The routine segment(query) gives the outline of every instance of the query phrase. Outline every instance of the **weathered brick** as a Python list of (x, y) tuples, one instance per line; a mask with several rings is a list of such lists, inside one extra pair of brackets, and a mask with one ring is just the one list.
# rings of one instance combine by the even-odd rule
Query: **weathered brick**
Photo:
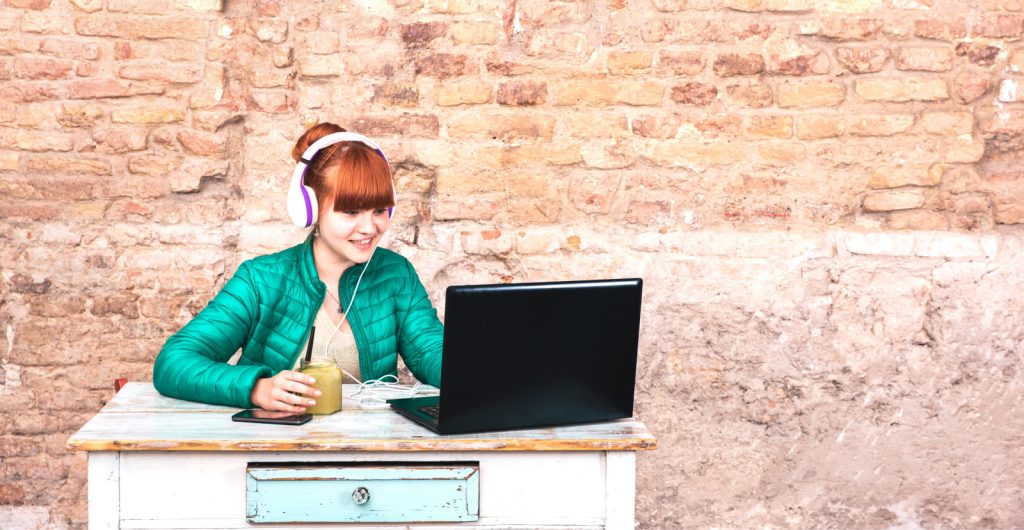
[(184, 117), (183, 111), (176, 108), (144, 107), (137, 108), (118, 108), (111, 112), (111, 122), (116, 123), (139, 124), (169, 123), (182, 121)]
[(966, 36), (966, 22), (964, 18), (954, 18), (948, 19), (923, 19), (915, 20), (915, 36), (923, 38), (938, 40), (951, 41), (962, 38)]
[(907, 189), (903, 190), (896, 190), (876, 191), (868, 192), (865, 196), (862, 203), (862, 208), (868, 212), (881, 212), (919, 208), (925, 204), (925, 198), (922, 190), (918, 189)]
[(448, 135), (452, 138), (461, 138), (482, 136), (502, 139), (525, 138), (540, 138), (549, 139), (553, 136), (555, 121), (554, 117), (549, 115), (499, 114), (484, 114), (475, 112), (455, 117), (448, 122)]
[(295, 108), (297, 102), (295, 93), (291, 91), (277, 90), (253, 90), (248, 95), (246, 102), (249, 109), (264, 113), (279, 114), (292, 112)]
[(826, 52), (816, 50), (801, 48), (794, 49), (784, 49), (780, 51), (773, 51), (768, 57), (766, 71), (774, 74), (796, 76), (806, 76), (824, 74), (829, 72), (831, 63)]
[(201, 79), (202, 71), (199, 65), (177, 65), (170, 69), (166, 63), (143, 63), (124, 66), (118, 70), (118, 76), (124, 79), (146, 81), (158, 81), (170, 83), (195, 83)]
[(220, 12), (223, 8), (223, 0), (174, 0), (175, 6), (177, 9), (182, 10), (188, 9), (189, 10), (203, 12)]
[(223, 157), (226, 153), (227, 137), (220, 135), (212, 134), (200, 131), (187, 129), (178, 132), (177, 139), (186, 150), (191, 153), (199, 156), (214, 157)]
[(48, 132), (27, 130), (17, 130), (14, 134), (10, 146), (19, 149), (29, 151), (51, 151), (66, 152), (74, 149), (74, 139), (71, 135)]
[(57, 158), (29, 157), (25, 162), (26, 169), (30, 172), (50, 174), (65, 174), (78, 175), (82, 174), (93, 175), (112, 175), (112, 169), (109, 161), (100, 159), (59, 157)]
[(145, 14), (165, 14), (171, 9), (172, 5), (171, 0), (106, 0), (105, 4), (107, 12)]
[(774, 98), (771, 88), (766, 83), (752, 83), (750, 84), (744, 84), (730, 85), (726, 87), (726, 92), (729, 103), (738, 107), (757, 108), (762, 108), (772, 106)]
[(636, 161), (637, 156), (630, 143), (619, 140), (597, 142), (589, 142), (583, 145), (581, 152), (585, 166), (589, 168), (602, 169), (622, 169), (632, 166)]
[(428, 137), (433, 138), (438, 136), (440, 127), (438, 117), (431, 115), (407, 114), (399, 115), (369, 116), (362, 116), (353, 121), (352, 130), (356, 130), (371, 137), (380, 136), (398, 135), (410, 137)]
[(109, 98), (128, 97), (138, 95), (163, 94), (165, 90), (163, 86), (133, 83), (109, 79), (104, 80), (92, 80), (72, 81), (67, 86), (68, 99), (88, 99)]
[(607, 58), (607, 66), (608, 72), (614, 75), (629, 75), (644, 72), (650, 69), (652, 65), (653, 56), (650, 52), (644, 51), (613, 51), (608, 53)]
[(672, 223), (671, 212), (671, 204), (664, 201), (631, 201), (627, 207), (625, 218), (628, 223), (644, 225), (666, 225)]
[(814, 35), (842, 42), (867, 40), (877, 38), (884, 26), (882, 19), (868, 18), (824, 17), (818, 19), (801, 23), (798, 30), (800, 35)]
[(742, 145), (738, 142), (729, 142), (719, 141), (696, 144), (671, 140), (656, 143), (643, 155), (655, 164), (667, 167), (703, 167), (729, 165), (750, 161), (751, 155), (749, 146)]
[(988, 193), (992, 204), (994, 221), (1001, 224), (1024, 224), (1024, 185), (1019, 171), (1010, 171), (986, 176), (982, 184), (982, 189)]
[(868, 115), (850, 116), (847, 122), (847, 133), (852, 135), (863, 136), (891, 136), (908, 131), (913, 125), (915, 120), (913, 114), (897, 114), (876, 115)]
[(756, 116), (750, 116), (744, 127), (745, 135), (755, 138), (789, 138), (793, 136), (793, 116), (754, 115)]
[(39, 48), (39, 52), (44, 54), (53, 55), (57, 57), (78, 60), (94, 60), (100, 57), (99, 47), (96, 43), (88, 42), (83, 42), (59, 38), (44, 38), (40, 43)]
[(616, 138), (629, 136), (628, 122), (626, 116), (621, 114), (609, 114), (594, 112), (582, 112), (568, 115), (567, 119), (570, 130), (571, 138), (586, 138), (609, 137)]
[(275, 47), (272, 53), (272, 62), (275, 67), (280, 68), (285, 68), (291, 66), (294, 61), (294, 47), (287, 45), (280, 45), (282, 46)]
[(498, 34), (498, 30), (495, 24), (488, 22), (453, 22), (449, 28), (449, 32), (455, 44), (475, 45), (482, 45), (493, 44), (497, 42)]
[(575, 3), (567, 4), (550, 2), (546, 0), (519, 0), (517, 4), (517, 14), (521, 25), (526, 28), (534, 28), (565, 25), (571, 23), (577, 24), (587, 21), (590, 17), (591, 10), (583, 3)]
[(416, 107), (419, 101), (419, 92), (415, 84), (404, 82), (385, 82), (374, 86), (374, 93), (370, 101), (382, 104), (386, 106), (407, 107)]
[(840, 47), (836, 49), (836, 55), (837, 61), (852, 73), (869, 73), (881, 71), (889, 57), (889, 53), (888, 49), (880, 47), (860, 47), (856, 48), (846, 47)]
[(757, 143), (757, 158), (762, 163), (774, 166), (790, 166), (799, 163), (806, 159), (806, 145), (798, 143), (772, 142)]
[(442, 106), (450, 106), (480, 104), (490, 102), (492, 98), (492, 88), (491, 84), (476, 77), (465, 77), (442, 81), (438, 81), (434, 88), (435, 104)]
[(922, 186), (926, 187), (938, 185), (942, 179), (943, 166), (939, 164), (920, 164), (916, 165), (882, 166), (873, 169), (868, 182), (869, 187), (873, 189), (898, 188), (905, 186)]
[(73, 62), (66, 60), (52, 59), (15, 58), (13, 70), (15, 78), (26, 79), (48, 79), (52, 80), (68, 78), (73, 67)]
[(335, 54), (333, 55), (307, 55), (300, 58), (298, 62), (298, 71), (301, 77), (331, 77), (340, 75), (342, 71), (342, 62), (339, 55)]
[(103, 4), (102, 0), (70, 0), (70, 3), (76, 8), (82, 11), (89, 13), (95, 12), (101, 10)]
[(936, 101), (948, 99), (948, 88), (944, 80), (940, 79), (912, 78), (894, 79), (859, 79), (854, 81), (854, 89), (856, 94), (862, 98), (871, 101), (891, 101), (895, 102), (914, 101)]
[(532, 65), (500, 60), (494, 57), (488, 57), (485, 64), (487, 71), (492, 74), (504, 76), (516, 76), (528, 74), (533, 72), (537, 69)]
[(470, 14), (476, 12), (477, 8), (477, 0), (426, 0), (427, 7), (431, 12), (447, 14)]
[(974, 119), (974, 115), (970, 112), (927, 112), (921, 115), (921, 125), (924, 130), (929, 133), (947, 136), (958, 136), (962, 134), (969, 134), (973, 131)]
[(515, 238), (514, 233), (497, 230), (493, 230), (471, 231), (463, 231), (460, 238), (462, 250), (469, 254), (481, 255), (492, 254), (506, 254), (512, 251), (515, 244)]
[(473, 157), (467, 160), (482, 167), (505, 168), (513, 168), (541, 164), (553, 166), (565, 166), (577, 164), (582, 161), (581, 148), (577, 143), (526, 143), (498, 148), (485, 148), (477, 151)]
[(275, 44), (279, 44), (285, 41), (288, 35), (288, 20), (266, 19), (250, 21), (253, 31), (260, 42), (266, 42)]
[(0, 155), (0, 171), (17, 171), (19, 168), (19, 161), (20, 157), (18, 153), (14, 152), (2, 152)]
[(568, 81), (557, 81), (550, 85), (549, 91), (555, 105), (588, 105), (599, 106), (615, 104), (641, 105), (657, 105), (662, 103), (664, 88), (658, 81), (617, 81), (602, 79), (579, 79)]
[(481, 195), (475, 194), (466, 196), (456, 195), (445, 195), (439, 194), (433, 204), (431, 212), (432, 218), (439, 221), (462, 220), (489, 220), (495, 217), (501, 207), (499, 203), (505, 195)]
[(838, 137), (845, 132), (845, 120), (843, 115), (839, 114), (809, 114), (803, 113), (796, 116), (795, 133), (797, 138), (804, 140), (813, 140)]
[(551, 58), (568, 56), (581, 58), (590, 56), (595, 46), (584, 33), (566, 32), (554, 34), (535, 32), (529, 35), (525, 53), (530, 56)]
[(547, 92), (547, 85), (544, 81), (539, 82), (523, 81), (513, 81), (504, 83), (499, 86), (496, 98), (497, 103), (502, 105), (519, 106), (532, 106), (545, 104)]
[(987, 74), (966, 70), (958, 74), (953, 81), (953, 85), (957, 100), (966, 104), (975, 101), (985, 95), (993, 85)]
[(445, 79), (452, 77), (474, 73), (467, 60), (467, 56), (443, 53), (420, 56), (414, 60), (415, 74), (420, 75)]
[(977, 36), (1000, 39), (1005, 38), (1016, 38), (1024, 35), (1024, 16), (1012, 14), (985, 14), (975, 24), (972, 29), (972, 35)]
[(339, 52), (340, 48), (340, 42), (339, 35), (334, 32), (311, 32), (304, 35), (303, 39), (306, 51), (311, 54), (322, 55), (331, 55)]
[(420, 23), (404, 24), (400, 26), (399, 30), (402, 41), (410, 48), (417, 48), (429, 46), (435, 40), (443, 36), (447, 33), (447, 25), (442, 22), (422, 22)]
[(716, 100), (718, 92), (717, 87), (697, 82), (692, 82), (672, 87), (670, 96), (673, 101), (685, 104), (703, 106), (708, 106)]
[(569, 198), (574, 207), (583, 212), (603, 214), (609, 213), (620, 186), (621, 177), (619, 172), (611, 171), (602, 171), (598, 172), (588, 172), (575, 175), (571, 178), (569, 189)]
[(1020, 73), (1024, 72), (1024, 48), (1019, 48), (1012, 51), (1009, 58), (1008, 65), (1010, 72), (1016, 73)]
[(948, 48), (913, 48), (905, 47), (898, 50), (896, 56), (896, 66), (899, 70), (922, 71), (942, 72), (951, 70), (953, 65), (953, 51)]
[(777, 86), (779, 106), (784, 108), (797, 107), (820, 107), (837, 106), (844, 101), (846, 92), (845, 86), (841, 83), (832, 81), (789, 81), (781, 83)]
[(1001, 50), (997, 47), (981, 42), (961, 42), (956, 44), (955, 51), (957, 56), (965, 57), (971, 62), (979, 66), (987, 67), (992, 65), (998, 57)]
[(145, 149), (147, 144), (147, 131), (142, 129), (132, 128), (120, 128), (108, 127), (110, 128), (92, 129), (92, 139), (97, 145), (97, 151), (108, 153), (121, 153)]
[(703, 71), (705, 66), (705, 59), (703, 53), (698, 51), (674, 51), (662, 49), (658, 53), (656, 72), (660, 74), (665, 74), (695, 76)]
[(206, 20), (198, 18), (164, 16), (158, 17), (123, 16), (117, 15), (92, 15), (75, 19), (74, 26), (78, 34), (88, 36), (98, 36), (117, 37), (133, 39), (187, 39), (196, 40), (206, 38), (208, 34), (208, 24)]
[(6, 0), (6, 6), (14, 8), (20, 8), (36, 10), (44, 10), (50, 6), (50, 0)]
[(764, 60), (762, 56), (758, 54), (724, 54), (718, 56), (713, 65), (713, 69), (716, 75), (723, 77), (749, 75), (755, 75), (764, 72)]
[(181, 164), (181, 160), (176, 157), (168, 157), (156, 155), (146, 155), (142, 156), (134, 157), (128, 159), (128, 168), (131, 173), (152, 176), (168, 176), (171, 172), (176, 170)]

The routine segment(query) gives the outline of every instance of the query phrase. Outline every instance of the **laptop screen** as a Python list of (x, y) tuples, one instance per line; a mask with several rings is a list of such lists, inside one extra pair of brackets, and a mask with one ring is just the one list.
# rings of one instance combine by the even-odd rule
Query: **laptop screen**
[(599, 421), (632, 416), (643, 280), (637, 279), (607, 280), (449, 287), (446, 294), (445, 329), (441, 392), (441, 431), (490, 430)]

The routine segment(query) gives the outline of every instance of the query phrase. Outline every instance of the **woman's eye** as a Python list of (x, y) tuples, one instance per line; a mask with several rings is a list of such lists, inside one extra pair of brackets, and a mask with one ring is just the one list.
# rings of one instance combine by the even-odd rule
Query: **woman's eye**
[(378, 209), (373, 212), (377, 215), (381, 215), (387, 213), (388, 210), (386, 209)]
[(355, 216), (359, 215), (359, 211), (357, 210), (348, 210), (343, 212), (349, 216)]

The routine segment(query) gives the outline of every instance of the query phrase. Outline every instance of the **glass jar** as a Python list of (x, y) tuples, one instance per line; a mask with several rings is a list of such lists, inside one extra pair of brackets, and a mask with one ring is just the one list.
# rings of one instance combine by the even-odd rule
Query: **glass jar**
[(312, 386), (320, 390), (321, 394), (319, 398), (313, 398), (317, 405), (310, 407), (306, 407), (306, 412), (316, 415), (323, 415), (332, 414), (342, 409), (342, 372), (333, 359), (313, 359), (309, 361), (302, 361), (299, 372), (313, 377), (316, 381)]

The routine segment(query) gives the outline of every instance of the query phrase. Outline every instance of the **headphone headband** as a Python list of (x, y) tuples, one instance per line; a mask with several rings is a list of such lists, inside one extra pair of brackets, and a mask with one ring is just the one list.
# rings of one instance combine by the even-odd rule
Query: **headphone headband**
[[(392, 178), (392, 200), (397, 203), (397, 197), (390, 163), (381, 148), (366, 136), (350, 132), (339, 132), (329, 134), (317, 140), (304, 151), (296, 165), (290, 182), (287, 199), (287, 208), (290, 218), (294, 224), (300, 227), (311, 227), (318, 219), (318, 208), (316, 196), (312, 189), (304, 183), (304, 175), (307, 168), (317, 153), (328, 146), (343, 142), (359, 142), (376, 151), (384, 160), (387, 165)], [(389, 218), (394, 216), (394, 207), (389, 209)]]

